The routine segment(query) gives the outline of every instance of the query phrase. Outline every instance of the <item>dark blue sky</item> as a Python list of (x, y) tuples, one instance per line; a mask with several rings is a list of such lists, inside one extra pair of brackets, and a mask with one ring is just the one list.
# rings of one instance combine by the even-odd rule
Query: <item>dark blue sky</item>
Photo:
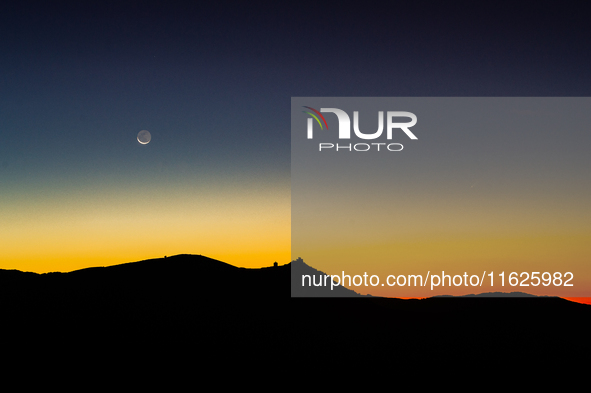
[[(588, 96), (591, 85), (589, 73), (590, 57), (587, 45), (591, 37), (586, 10), (557, 2), (496, 2), (486, 5), (462, 2), (433, 5), (431, 1), (385, 7), (380, 3), (322, 5), (318, 2), (285, 4), (269, 3), (205, 5), (195, 2), (39, 2), (3, 4), (0, 9), (0, 100), (2, 135), (17, 144), (9, 150), (40, 149), (41, 159), (52, 160), (42, 152), (48, 146), (68, 154), (88, 154), (84, 147), (88, 139), (100, 145), (93, 127), (104, 130), (153, 128), (157, 139), (159, 129), (185, 129), (173, 137), (191, 148), (190, 154), (209, 155), (241, 165), (259, 167), (271, 163), (288, 172), (289, 153), (288, 106), (290, 96)], [(195, 153), (192, 138), (198, 138), (207, 149)], [(90, 130), (76, 143), (75, 135), (81, 125)], [(215, 131), (196, 135), (195, 130), (216, 125)]]

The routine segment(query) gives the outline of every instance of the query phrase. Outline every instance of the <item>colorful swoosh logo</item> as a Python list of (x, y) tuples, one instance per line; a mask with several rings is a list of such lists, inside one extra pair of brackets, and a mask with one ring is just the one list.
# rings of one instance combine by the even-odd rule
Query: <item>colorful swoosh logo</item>
[[(303, 106), (303, 107), (311, 110), (315, 113), (322, 118), (323, 121), (328, 131), (328, 127), (325, 119), (321, 113), (315, 109), (307, 106)], [(322, 124), (316, 115), (310, 112), (306, 111), (301, 111), (304, 113), (306, 113), (312, 116), (317, 121), (321, 128), (322, 130), (323, 128)]]

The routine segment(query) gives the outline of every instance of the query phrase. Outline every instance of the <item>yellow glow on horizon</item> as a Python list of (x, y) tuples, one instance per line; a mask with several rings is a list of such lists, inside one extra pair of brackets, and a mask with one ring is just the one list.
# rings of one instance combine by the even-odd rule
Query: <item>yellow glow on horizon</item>
[[(503, 290), (507, 292), (518, 291), (542, 295), (585, 296), (584, 289), (590, 287), (588, 257), (591, 253), (591, 233), (574, 232), (570, 233), (550, 234), (546, 233), (498, 236), (474, 235), (447, 235), (404, 238), (387, 242), (368, 242), (348, 244), (344, 242), (323, 245), (319, 243), (298, 248), (298, 255), (291, 254), (293, 258), (301, 256), (308, 265), (331, 275), (378, 275), (382, 284), (389, 275), (410, 275), (443, 274), (464, 274), (481, 276), (493, 272), (497, 280), (494, 288), (486, 287), (444, 287), (434, 289), (417, 287), (363, 286), (347, 286), (360, 294), (370, 293), (377, 296), (396, 297), (427, 297), (444, 294), (459, 295), (469, 293), (478, 293)], [(571, 272), (574, 276), (572, 288), (547, 286), (512, 287), (506, 282), (503, 288), (499, 287), (498, 273), (507, 272), (506, 281), (510, 272), (558, 272), (562, 273)]]
[(126, 193), (110, 194), (108, 198), (92, 195), (47, 199), (37, 202), (26, 199), (5, 209), (0, 234), (2, 241), (1, 269), (15, 269), (40, 273), (56, 271), (65, 272), (93, 266), (104, 266), (181, 254), (199, 254), (241, 267), (258, 267), (271, 266), (275, 260), (281, 264), (288, 263), (290, 255), (291, 217), (289, 189), (276, 189), (269, 187), (258, 189), (223, 189), (211, 187), (204, 190), (175, 194), (174, 190), (168, 194), (161, 191), (148, 194), (135, 191)]

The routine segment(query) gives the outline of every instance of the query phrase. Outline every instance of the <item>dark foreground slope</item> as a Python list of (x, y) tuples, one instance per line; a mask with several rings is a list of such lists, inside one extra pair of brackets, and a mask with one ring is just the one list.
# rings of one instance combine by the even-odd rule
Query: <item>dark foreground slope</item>
[[(572, 359), (576, 355), (585, 355), (591, 348), (587, 332), (591, 319), (591, 306), (572, 302), (556, 297), (539, 297), (522, 293), (503, 294), (493, 293), (456, 297), (435, 297), (424, 299), (399, 299), (357, 296), (347, 293), (348, 298), (331, 298), (331, 293), (325, 288), (326, 294), (316, 294), (327, 297), (291, 298), (291, 319), (296, 341), (303, 337), (304, 347), (312, 353), (326, 351), (332, 361), (340, 362), (344, 359), (356, 358), (371, 362), (371, 367), (376, 369), (387, 368), (393, 363), (410, 363), (449, 365), (455, 363), (463, 368), (475, 365), (483, 365), (500, 357), (506, 367), (520, 366), (528, 361), (547, 362), (553, 359)], [(296, 270), (299, 276), (304, 272), (308, 274), (323, 273), (302, 264)], [(322, 343), (317, 343), (320, 336)]]
[(149, 260), (113, 266), (91, 268), (65, 273), (32, 274), (15, 271), (0, 271), (0, 291), (3, 319), (10, 322), (3, 327), (17, 326), (20, 332), (29, 330), (32, 335), (41, 331), (52, 331), (59, 335), (65, 330), (81, 329), (90, 333), (106, 333), (124, 328), (135, 330), (134, 334), (139, 336), (169, 331), (177, 335), (189, 330), (234, 334), (247, 334), (254, 322), (269, 319), (280, 298), (284, 304), (290, 299), (287, 284), (290, 265), (257, 269), (238, 268), (228, 264), (202, 256), (190, 255), (179, 255), (167, 258)]
[(349, 298), (290, 298), (291, 265), (254, 269), (239, 268), (203, 256), (180, 255), (163, 259), (156, 259), (108, 267), (85, 269), (68, 273), (33, 274), (14, 271), (0, 271), (2, 337), (31, 345), (37, 350), (50, 347), (52, 351), (74, 348), (84, 354), (97, 353), (123, 359), (127, 356), (136, 360), (177, 359), (180, 352), (195, 360), (207, 356), (208, 361), (226, 365), (251, 364), (256, 353), (257, 367), (270, 367), (306, 354), (310, 362), (324, 363), (327, 356), (334, 361), (387, 354), (392, 354), (392, 359), (427, 360), (426, 354), (474, 357), (509, 354), (515, 351), (530, 356), (561, 353), (569, 355), (589, 350), (587, 331), (591, 318), (591, 307), (557, 298), (433, 298), (421, 300), (408, 300), (353, 296)]

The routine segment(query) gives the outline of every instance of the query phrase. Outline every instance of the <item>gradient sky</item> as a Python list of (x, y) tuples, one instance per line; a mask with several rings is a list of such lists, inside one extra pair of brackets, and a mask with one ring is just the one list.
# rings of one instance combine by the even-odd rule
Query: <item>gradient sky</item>
[[(457, 295), (495, 291), (520, 291), (542, 295), (589, 296), (591, 286), (591, 208), (591, 183), (589, 179), (591, 133), (591, 98), (497, 98), (487, 97), (465, 98), (340, 98), (292, 97), (292, 257), (303, 256), (308, 264), (331, 275), (378, 275), (383, 285), (388, 275), (462, 275), (495, 274), (492, 288), (488, 278), (483, 286), (448, 285), (434, 289), (411, 286), (348, 286), (360, 293), (396, 297), (422, 297), (445, 294)], [(316, 125), (313, 139), (307, 139), (306, 123), (310, 116), (302, 112), (303, 106), (318, 108), (339, 108), (350, 114), (358, 110), (360, 129), (367, 134), (377, 130), (377, 111), (398, 110), (411, 111), (419, 121), (410, 129), (419, 139), (411, 140), (400, 130), (392, 131), (392, 140), (386, 139), (386, 133), (372, 141), (360, 139), (353, 134), (349, 140), (338, 140), (339, 127), (335, 114), (325, 113), (328, 129)], [(538, 286), (509, 286), (509, 273), (573, 273), (572, 287)], [(390, 153), (385, 146), (365, 152), (329, 149), (319, 150), (319, 142), (343, 145), (374, 142), (403, 144), (404, 150)], [(505, 271), (504, 287), (498, 274)]]
[[(466, 2), (433, 6), (431, 1), (385, 7), (379, 3), (364, 2), (362, 7), (299, 2), (292, 5), (265, 2), (204, 5), (199, 2), (92, 2), (2, 2), (0, 10), (0, 268), (41, 272), (74, 270), (182, 253), (201, 254), (239, 266), (256, 267), (290, 261), (290, 97), (307, 96), (588, 96), (591, 88), (589, 43), (591, 36), (585, 10), (555, 2), (496, 2), (489, 7)], [(142, 146), (134, 139), (142, 128), (152, 132), (151, 144)]]

